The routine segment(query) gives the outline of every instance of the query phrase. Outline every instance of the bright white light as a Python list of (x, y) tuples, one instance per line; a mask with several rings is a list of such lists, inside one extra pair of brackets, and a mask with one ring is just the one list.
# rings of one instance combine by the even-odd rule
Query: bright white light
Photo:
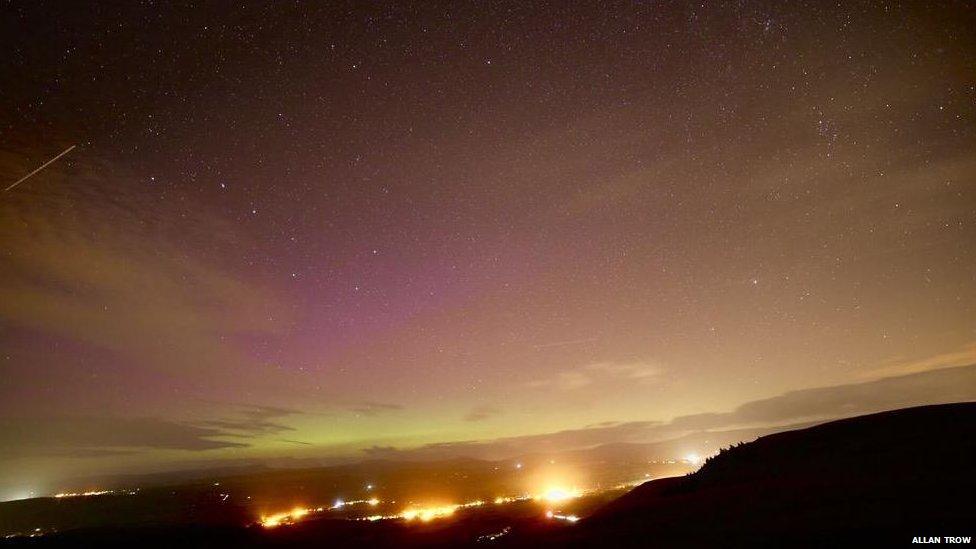
[(553, 503), (563, 502), (580, 496), (581, 492), (575, 489), (571, 490), (558, 487), (554, 487), (549, 489), (539, 497), (541, 499)]

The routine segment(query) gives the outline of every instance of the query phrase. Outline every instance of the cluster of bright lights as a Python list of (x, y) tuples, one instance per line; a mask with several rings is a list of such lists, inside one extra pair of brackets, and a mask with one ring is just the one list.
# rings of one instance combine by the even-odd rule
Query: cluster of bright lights
[(382, 502), (377, 498), (369, 498), (371, 499), (346, 501), (340, 499), (336, 500), (332, 506), (328, 508), (324, 507), (306, 508), (302, 507), (296, 507), (289, 511), (263, 516), (260, 519), (260, 524), (267, 528), (273, 528), (279, 526), (293, 523), (311, 513), (320, 513), (330, 510), (337, 510), (349, 506), (362, 505), (377, 506)]
[(340, 509), (347, 506), (364, 505), (377, 506), (381, 501), (377, 498), (371, 498), (369, 499), (363, 499), (357, 500), (345, 501), (341, 499), (337, 499), (332, 506), (331, 509)]
[(396, 517), (401, 518), (408, 521), (416, 519), (426, 522), (436, 519), (448, 517), (452, 515), (459, 509), (469, 508), (483, 506), (485, 502), (480, 500), (459, 504), (429, 507), (413, 508), (404, 511)]
[(309, 514), (312, 510), (305, 508), (296, 507), (290, 511), (284, 512), (262, 517), (260, 523), (266, 528), (273, 528), (285, 524), (291, 524)]
[(523, 501), (529, 500), (536, 499), (536, 497), (531, 495), (521, 495), (517, 496), (512, 496), (498, 497), (494, 499), (494, 503), (497, 505), (505, 504)]
[[(47, 532), (43, 529), (38, 527), (26, 533), (19, 532), (7, 534), (4, 535), (4, 539), (15, 539), (24, 537), (35, 538), (44, 536)], [(54, 530), (50, 531), (54, 533)]]
[(480, 536), (476, 539), (480, 542), (489, 542), (494, 541), (510, 533), (512, 528), (510, 526), (506, 526), (500, 531)]
[(401, 513), (400, 517), (408, 521), (417, 519), (426, 522), (436, 519), (448, 517), (454, 514), (458, 507), (455, 505), (448, 505), (446, 506), (415, 508), (409, 509)]
[[(92, 490), (94, 491), (78, 492), (66, 492), (54, 494), (53, 497), (58, 498), (86, 497), (113, 494), (117, 492), (114, 490)], [(126, 494), (135, 494), (131, 491), (127, 491)]]
[[(410, 507), (396, 514), (376, 514), (354, 519), (370, 521), (401, 519), (407, 521), (415, 521), (427, 522), (452, 516), (461, 509), (483, 506), (487, 503), (481, 499), (465, 503), (420, 507)], [(348, 506), (361, 504), (376, 506), (383, 502), (377, 498), (348, 501), (338, 500), (330, 507), (305, 508), (297, 507), (289, 511), (261, 517), (260, 523), (263, 527), (270, 528), (293, 523), (312, 512), (323, 512), (327, 510), (337, 510)], [(551, 487), (541, 494), (533, 495), (502, 496), (494, 499), (493, 503), (497, 505), (533, 500), (544, 502), (548, 504), (561, 503), (580, 497), (587, 493), (577, 488)], [(546, 514), (551, 518), (571, 522), (578, 520), (577, 516), (555, 514), (551, 510)]]
[(557, 514), (550, 510), (546, 512), (546, 517), (552, 519), (573, 523), (577, 522), (579, 519), (579, 517), (575, 515), (571, 515)]
[(370, 516), (361, 517), (354, 520), (368, 521), (391, 520), (396, 519), (401, 517), (398, 515), (368, 515)]
[[(371, 515), (355, 519), (372, 521), (383, 520), (400, 519), (409, 521), (416, 520), (427, 522), (437, 519), (452, 516), (456, 510), (485, 505), (485, 501), (479, 500), (470, 502), (459, 504), (424, 507), (411, 507), (397, 514), (389, 515)], [(283, 525), (291, 524), (313, 512), (323, 512), (328, 510), (324, 507), (312, 508), (305, 508), (297, 507), (289, 511), (261, 517), (260, 524), (268, 529)], [(366, 500), (345, 501), (339, 500), (329, 509), (334, 510), (347, 506), (359, 504), (366, 504), (374, 507), (383, 502), (376, 497)]]

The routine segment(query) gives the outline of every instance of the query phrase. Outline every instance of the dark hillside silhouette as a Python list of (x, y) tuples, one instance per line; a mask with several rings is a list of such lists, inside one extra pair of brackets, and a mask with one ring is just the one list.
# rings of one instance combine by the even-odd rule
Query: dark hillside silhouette
[(804, 429), (774, 434), (725, 450), (709, 460), (697, 473), (646, 483), (581, 522), (578, 529), (561, 532), (559, 542), (572, 545), (642, 545), (737, 544), (843, 545), (856, 540), (910, 544), (912, 536), (973, 535), (976, 524), (976, 402), (911, 408), (836, 421)]

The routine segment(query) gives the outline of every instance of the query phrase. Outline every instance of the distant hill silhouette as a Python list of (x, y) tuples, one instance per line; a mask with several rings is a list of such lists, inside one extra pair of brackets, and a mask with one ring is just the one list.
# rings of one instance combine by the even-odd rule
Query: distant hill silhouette
[[(854, 542), (909, 544), (914, 536), (976, 535), (976, 403), (961, 403), (904, 409), (841, 420), (799, 430), (774, 434), (722, 451), (692, 475), (647, 482), (578, 523), (578, 528), (561, 530), (546, 540), (551, 544), (567, 546), (613, 546), (763, 545), (794, 546), (814, 545), (845, 546)], [(530, 540), (512, 540), (510, 544), (529, 544)]]

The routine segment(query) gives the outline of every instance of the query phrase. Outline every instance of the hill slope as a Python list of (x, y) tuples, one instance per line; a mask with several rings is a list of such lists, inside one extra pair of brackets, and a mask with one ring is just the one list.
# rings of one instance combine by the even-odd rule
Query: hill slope
[(976, 402), (905, 409), (836, 421), (813, 427), (770, 435), (722, 452), (691, 475), (646, 483), (582, 521), (577, 529), (563, 531), (549, 542), (575, 546), (638, 546), (782, 544), (799, 545), (845, 545), (856, 541), (910, 543), (913, 536), (971, 536), (976, 534)]

